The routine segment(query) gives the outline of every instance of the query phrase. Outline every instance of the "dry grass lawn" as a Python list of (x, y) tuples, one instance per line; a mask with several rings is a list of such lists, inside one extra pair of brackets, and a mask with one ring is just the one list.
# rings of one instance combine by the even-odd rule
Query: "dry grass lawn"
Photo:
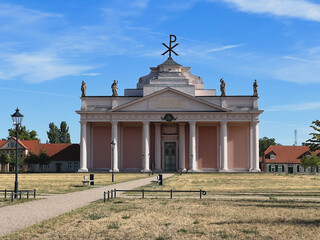
[(156, 240), (171, 239), (292, 239), (320, 239), (320, 219), (319, 215), (320, 207), (320, 201), (249, 200), (245, 199), (240, 200), (188, 199), (123, 199), (119, 198), (106, 203), (100, 201), (36, 225), (5, 237), (3, 239), (152, 239)]
[[(19, 189), (26, 190), (31, 190), (36, 189), (38, 193), (42, 194), (43, 193), (64, 193), (77, 191), (87, 189), (91, 187), (87, 186), (84, 187), (81, 181), (83, 180), (83, 176), (87, 175), (89, 178), (89, 173), (28, 173), (19, 174), (18, 183), (19, 181)], [(140, 173), (115, 173), (115, 183), (123, 182), (137, 179), (141, 178), (148, 177), (148, 174)], [(0, 190), (8, 189), (12, 190), (14, 186), (14, 182), (15, 174), (0, 174)], [(112, 184), (111, 179), (111, 173), (94, 173), (95, 181), (95, 186), (103, 186)], [(1, 192), (0, 198), (3, 197)]]
[[(308, 197), (320, 197), (320, 175), (309, 175), (263, 174), (209, 174), (205, 173), (197, 174), (191, 174), (189, 173), (181, 175), (177, 174), (171, 178), (165, 179), (163, 187), (155, 189), (191, 190), (197, 190), (202, 189), (207, 191), (207, 196), (218, 196), (222, 195), (233, 196), (253, 196), (290, 197), (299, 197), (303, 198)], [(147, 187), (142, 187), (146, 189), (150, 188), (154, 189), (154, 184)]]

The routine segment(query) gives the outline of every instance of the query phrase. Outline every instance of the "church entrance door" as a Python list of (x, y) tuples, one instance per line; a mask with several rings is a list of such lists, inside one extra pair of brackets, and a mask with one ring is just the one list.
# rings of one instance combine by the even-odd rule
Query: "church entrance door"
[(176, 171), (176, 143), (174, 142), (165, 142), (164, 145), (164, 170), (167, 171)]

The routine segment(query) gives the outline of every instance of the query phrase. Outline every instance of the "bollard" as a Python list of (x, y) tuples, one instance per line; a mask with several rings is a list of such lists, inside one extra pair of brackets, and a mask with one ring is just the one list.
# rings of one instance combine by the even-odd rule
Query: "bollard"
[(108, 191), (108, 202), (110, 199), (110, 191)]
[(22, 191), (20, 191), (20, 201), (21, 199)]
[(5, 200), (6, 198), (7, 192), (6, 188), (4, 194)]
[(142, 197), (144, 200), (144, 189), (142, 189)]
[(11, 193), (11, 202), (13, 202), (13, 190)]
[(202, 199), (202, 190), (200, 188), (200, 199)]
[(171, 188), (170, 193), (170, 197), (172, 200), (172, 192), (173, 190)]
[(106, 192), (104, 190), (104, 204), (106, 201)]
[(29, 199), (29, 190), (27, 190), (27, 199)]
[(36, 198), (36, 189), (34, 189), (34, 198)]
[(114, 189), (114, 198), (116, 198), (116, 189)]

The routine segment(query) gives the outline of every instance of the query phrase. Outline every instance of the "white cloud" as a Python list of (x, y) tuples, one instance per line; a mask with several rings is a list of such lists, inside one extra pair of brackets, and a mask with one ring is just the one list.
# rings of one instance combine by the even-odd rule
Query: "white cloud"
[(306, 103), (290, 104), (282, 105), (272, 106), (268, 108), (267, 106), (266, 111), (300, 111), (309, 110), (320, 109), (320, 102), (304, 102)]
[[(304, 0), (221, 0), (229, 4), (233, 7), (240, 11), (253, 13), (264, 14), (268, 14), (283, 17), (288, 17), (314, 21), (320, 21), (320, 5)], [(217, 0), (210, 0), (215, 1)]]
[(239, 47), (243, 46), (245, 44), (239, 44), (237, 45), (228, 45), (215, 48), (213, 48), (206, 51), (210, 53), (212, 52), (216, 52), (225, 50)]
[(98, 76), (102, 74), (99, 73), (84, 73), (80, 75), (84, 76)]
[(0, 65), (0, 78), (7, 80), (19, 77), (23, 79), (28, 82), (35, 83), (43, 82), (49, 80), (60, 77), (74, 75), (79, 75), (94, 68), (92, 66), (88, 66), (72, 64), (69, 63), (64, 60), (49, 53), (41, 52), (43, 53), (29, 53), (13, 54), (9, 55), (1, 56), (3, 62)]
[(136, 0), (131, 2), (131, 6), (136, 7), (142, 9), (146, 8), (148, 4), (149, 0)]

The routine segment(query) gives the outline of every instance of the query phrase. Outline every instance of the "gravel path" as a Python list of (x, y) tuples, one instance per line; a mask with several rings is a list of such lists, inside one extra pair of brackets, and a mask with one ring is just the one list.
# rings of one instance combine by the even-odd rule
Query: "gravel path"
[[(24, 203), (0, 208), (0, 237), (7, 234), (24, 228), (48, 219), (87, 205), (93, 202), (103, 198), (103, 192), (114, 189), (124, 189), (129, 190), (149, 184), (151, 180), (156, 180), (156, 176), (148, 178), (140, 179), (111, 185), (102, 187), (94, 188), (87, 190), (64, 194), (60, 194), (49, 196), (44, 199)], [(174, 174), (163, 174), (163, 179), (171, 176)], [(121, 192), (116, 194), (120, 196)]]

